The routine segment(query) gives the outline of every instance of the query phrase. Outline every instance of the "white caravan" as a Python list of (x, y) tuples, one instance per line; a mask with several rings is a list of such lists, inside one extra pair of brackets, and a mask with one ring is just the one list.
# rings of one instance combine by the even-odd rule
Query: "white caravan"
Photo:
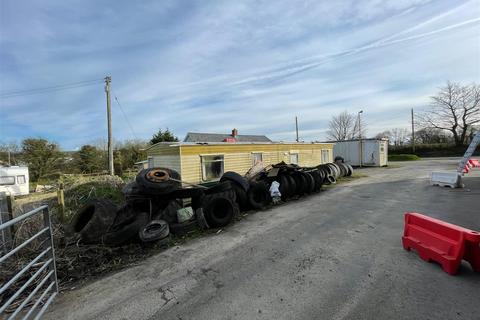
[(6, 167), (0, 167), (0, 192), (5, 192), (9, 195), (15, 196), (20, 195), (24, 195), (29, 194), (29, 174), (28, 167), (12, 166)]

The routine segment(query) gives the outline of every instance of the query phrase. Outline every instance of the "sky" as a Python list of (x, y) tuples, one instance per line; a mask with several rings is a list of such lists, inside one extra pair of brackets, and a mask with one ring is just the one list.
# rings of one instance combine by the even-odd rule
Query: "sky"
[(421, 110), (428, 107), (432, 95), (449, 80), (466, 84), (480, 81), (480, 1), (377, 0), (361, 1), (125, 1), (30, 1), (2, 0), (0, 4), (0, 142), (19, 141), (27, 137), (42, 137), (59, 143), (64, 150), (72, 150), (106, 137), (106, 102), (103, 79), (107, 74), (112, 77), (113, 136), (117, 140), (148, 139), (160, 128), (168, 128), (182, 139), (187, 132), (226, 133), (237, 127), (239, 134), (264, 134), (277, 141), (293, 141), (295, 137), (295, 115), (299, 120), (300, 139), (306, 141), (325, 140), (330, 118), (345, 110), (355, 114), (362, 109), (369, 137), (391, 128), (408, 128), (410, 124), (410, 109)]

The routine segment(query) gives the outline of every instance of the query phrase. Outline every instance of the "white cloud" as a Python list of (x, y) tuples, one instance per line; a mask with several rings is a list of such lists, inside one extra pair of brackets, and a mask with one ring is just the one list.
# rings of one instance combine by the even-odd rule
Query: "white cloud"
[[(0, 39), (3, 60), (1, 92), (100, 78), (109, 73), (113, 76), (113, 89), (123, 106), (138, 136), (148, 138), (160, 127), (170, 127), (180, 136), (189, 131), (228, 131), (235, 126), (243, 133), (264, 133), (278, 139), (293, 139), (293, 119), (296, 114), (302, 119), (303, 139), (311, 140), (323, 139), (328, 119), (335, 113), (348, 109), (354, 112), (363, 107), (372, 134), (394, 126), (403, 126), (410, 107), (427, 105), (429, 96), (447, 79), (469, 82), (479, 78), (479, 2), (417, 1), (307, 1), (293, 5), (290, 1), (194, 2), (172, 2), (131, 3), (109, 7), (81, 1), (74, 12), (68, 4), (48, 5), (40, 3), (25, 8), (13, 1), (6, 6), (12, 17), (2, 24)], [(105, 118), (103, 86), (97, 86), (45, 95), (29, 96), (0, 100), (0, 115), (2, 119), (2, 137), (6, 139), (21, 138), (23, 134), (46, 135), (57, 138), (67, 149), (104, 135)], [(130, 129), (113, 101), (115, 134), (117, 139), (131, 138)], [(23, 8), (28, 17), (19, 15)]]

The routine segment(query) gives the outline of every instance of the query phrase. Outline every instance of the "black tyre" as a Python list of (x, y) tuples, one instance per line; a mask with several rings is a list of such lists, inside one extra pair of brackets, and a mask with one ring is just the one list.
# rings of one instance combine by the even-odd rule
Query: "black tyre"
[(170, 224), (169, 226), (170, 232), (176, 235), (184, 235), (192, 231), (197, 230), (199, 226), (196, 220), (190, 220), (182, 223), (178, 223)]
[(296, 192), (296, 184), (295, 180), (292, 176), (288, 174), (289, 175), (285, 175), (288, 181), (289, 187), (288, 193), (287, 197), (290, 198), (295, 196)]
[(166, 168), (158, 167), (154, 168), (144, 169), (139, 172), (136, 177), (136, 181), (138, 185), (142, 187), (145, 191), (154, 192), (158, 194), (164, 194), (169, 193), (180, 188), (182, 183), (171, 179), (179, 180), (181, 179), (180, 175), (177, 171)]
[(336, 179), (340, 177), (341, 177), (341, 170), (339, 166), (340, 165), (334, 164), (336, 163), (331, 163), (332, 167), (333, 165), (334, 170), (336, 173), (335, 177)]
[(203, 213), (203, 208), (198, 208), (195, 212), (196, 219), (198, 224), (201, 229), (209, 229), (210, 227), (208, 224), (208, 223), (205, 218), (204, 211)]
[(350, 164), (346, 164), (346, 167), (347, 165), (348, 171), (347, 176), (351, 176), (353, 173), (353, 168)]
[(291, 192), (290, 190), (290, 186), (288, 177), (286, 175), (282, 174), (277, 177), (276, 181), (279, 182), (280, 186), (279, 185), (279, 190), (281, 194), (281, 198), (284, 202), (289, 197)]
[(214, 197), (208, 202), (204, 208), (204, 215), (208, 225), (214, 228), (218, 228), (223, 227), (229, 224), (235, 217), (239, 212), (238, 205), (232, 201), (228, 198), (222, 197)]
[(329, 175), (328, 177), (327, 175), (327, 184), (332, 184), (336, 183), (336, 180), (334, 176)]
[(167, 222), (163, 220), (152, 220), (144, 227), (140, 229), (139, 233), (139, 237), (142, 242), (152, 242), (160, 240), (165, 238), (169, 236), (170, 231), (169, 230), (169, 226)]
[(248, 182), (244, 177), (239, 174), (235, 172), (229, 171), (230, 172), (225, 172), (222, 176), (220, 180), (220, 182), (227, 181), (231, 181), (237, 184), (244, 189), (245, 192), (248, 192), (249, 187), (249, 183)]
[(300, 172), (296, 172), (291, 176), (294, 178), (296, 186), (295, 193), (295, 195), (303, 195), (306, 191), (307, 184), (306, 177)]
[(204, 189), (200, 188), (193, 187), (191, 188), (184, 188), (176, 190), (168, 194), (167, 197), (173, 199), (181, 199), (198, 197), (203, 195), (204, 193)]
[(167, 223), (172, 224), (177, 223), (178, 221), (177, 211), (182, 208), (182, 207), (181, 203), (177, 200), (171, 200), (166, 207), (153, 217), (154, 220), (165, 220)]
[(235, 194), (235, 198), (238, 205), (240, 209), (241, 212), (246, 211), (250, 209), (247, 193), (244, 189), (237, 184), (236, 183), (232, 183), (232, 188)]
[(71, 225), (73, 231), (79, 234), (84, 243), (97, 243), (101, 241), (101, 237), (105, 234), (115, 221), (116, 215), (118, 209), (116, 205), (110, 201), (106, 200), (96, 200), (90, 202), (78, 211), (73, 218)]
[(125, 220), (118, 224), (112, 226), (111, 230), (107, 233), (102, 236), (102, 242), (106, 245), (112, 246), (116, 246), (121, 245), (130, 241), (137, 237), (140, 230), (146, 226), (149, 220), (149, 216), (147, 212), (142, 212), (135, 216), (133, 220)]
[(315, 192), (319, 192), (321, 190), (322, 182), (323, 184), (323, 179), (319, 171), (320, 170), (314, 170), (316, 171), (312, 171), (311, 173), (315, 181), (315, 185), (314, 190)]
[(261, 210), (268, 206), (271, 202), (271, 197), (269, 193), (268, 188), (265, 182), (257, 182), (251, 184), (248, 193), (248, 199), (251, 206), (255, 209)]
[(204, 191), (205, 195), (208, 195), (221, 193), (229, 191), (233, 190), (232, 189), (232, 183), (229, 181), (222, 181), (224, 182), (219, 182), (219, 183), (209, 188)]
[(305, 172), (304, 174), (307, 181), (307, 186), (306, 193), (313, 193), (315, 190), (315, 180), (313, 176), (313, 175), (308, 172)]

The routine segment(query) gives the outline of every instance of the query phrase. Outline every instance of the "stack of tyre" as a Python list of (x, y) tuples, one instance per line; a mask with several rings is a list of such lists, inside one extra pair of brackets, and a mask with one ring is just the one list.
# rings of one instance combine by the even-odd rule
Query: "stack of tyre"
[[(125, 204), (118, 206), (107, 200), (95, 200), (90, 202), (78, 211), (72, 220), (71, 227), (83, 243), (99, 243), (111, 246), (117, 246), (136, 240), (144, 243), (161, 242), (168, 242), (171, 234), (183, 235), (197, 228), (219, 228), (227, 225), (237, 216), (240, 211), (238, 203), (243, 203), (248, 185), (245, 179), (235, 173), (225, 174), (220, 182), (208, 188), (193, 187), (187, 188), (182, 188), (180, 174), (174, 170), (165, 168), (149, 168), (139, 172), (134, 182), (127, 184), (124, 188)], [(190, 213), (186, 219), (178, 214), (182, 210)]]
[[(171, 234), (182, 235), (199, 228), (221, 228), (231, 223), (240, 212), (251, 210), (262, 210), (271, 205), (272, 201), (270, 187), (274, 181), (278, 182), (282, 200), (286, 201), (302, 196), (319, 192), (324, 184), (335, 183), (339, 177), (350, 176), (354, 170), (350, 165), (339, 162), (323, 164), (316, 167), (300, 167), (296, 165), (282, 163), (276, 164), (248, 179), (235, 172), (225, 172), (219, 182), (209, 188), (197, 187), (182, 188), (180, 174), (174, 170), (165, 168), (151, 168), (140, 171), (135, 180), (124, 187), (125, 203), (120, 207), (107, 200), (93, 200), (76, 213), (72, 222), (72, 228), (83, 243), (99, 243), (112, 246), (117, 246), (139, 239), (142, 243), (168, 242)], [(181, 215), (180, 211), (190, 213)]]
[(268, 206), (272, 201), (269, 190), (273, 181), (279, 182), (279, 190), (283, 201), (314, 193), (318, 193), (321, 189), (322, 185), (335, 183), (338, 178), (352, 175), (353, 169), (350, 165), (342, 162), (322, 164), (316, 167), (302, 167), (292, 164), (286, 164), (282, 162), (273, 166), (267, 170), (259, 173), (249, 181), (250, 187), (248, 193), (248, 202), (251, 207), (255, 209), (262, 209)]

